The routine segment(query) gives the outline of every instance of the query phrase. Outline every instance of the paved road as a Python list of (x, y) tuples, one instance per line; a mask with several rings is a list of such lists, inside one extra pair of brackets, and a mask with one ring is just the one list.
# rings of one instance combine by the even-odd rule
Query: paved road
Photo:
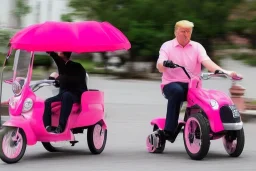
[[(150, 170), (154, 171), (158, 169), (165, 170), (169, 169), (174, 170), (205, 170), (212, 171), (221, 170), (225, 171), (242, 170), (255, 170), (256, 164), (255, 165), (256, 151), (254, 145), (256, 144), (255, 131), (256, 125), (252, 123), (245, 125), (246, 141), (245, 149), (243, 155), (239, 158), (232, 158), (228, 157), (220, 140), (212, 142), (208, 157), (201, 161), (192, 161), (186, 154), (181, 134), (174, 144), (169, 143), (166, 148), (165, 153), (159, 155), (151, 154), (146, 151), (145, 141), (146, 137), (151, 131), (149, 123), (152, 118), (160, 116), (165, 116), (166, 103), (159, 91), (159, 82), (153, 81), (117, 80), (110, 78), (91, 77), (90, 87), (100, 89), (105, 91), (105, 95), (107, 119), (107, 123), (109, 128), (107, 145), (105, 151), (100, 155), (95, 156), (91, 155), (87, 146), (86, 135), (80, 135), (76, 138), (81, 141), (74, 147), (67, 147), (63, 153), (50, 153), (45, 150), (39, 142), (36, 146), (28, 147), (24, 157), (20, 162), (14, 165), (7, 165), (0, 161), (0, 171), (7, 171), (18, 170), (23, 171), (38, 170), (56, 171), (57, 168), (64, 171), (73, 170), (106, 171)], [(50, 95), (46, 88), (36, 93), (44, 98)], [(7, 98), (10, 86), (4, 84), (4, 95), (3, 99)], [(214, 85), (219, 86), (220, 89), (224, 89), (225, 85), (217, 81)], [(213, 83), (207, 82), (206, 87), (210, 87)]]

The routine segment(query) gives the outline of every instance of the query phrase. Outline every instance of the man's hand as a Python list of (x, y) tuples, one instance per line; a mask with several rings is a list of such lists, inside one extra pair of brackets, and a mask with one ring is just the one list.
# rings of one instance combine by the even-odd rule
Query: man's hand
[(175, 66), (173, 62), (168, 60), (163, 62), (163, 66), (170, 68), (175, 68)]
[(53, 79), (57, 79), (59, 76), (59, 74), (55, 72), (54, 72), (52, 73), (51, 73), (50, 77), (55, 78)]
[(234, 71), (225, 71), (225, 73), (229, 75), (229, 76), (233, 78), (238, 77), (243, 78), (242, 75), (238, 74)]

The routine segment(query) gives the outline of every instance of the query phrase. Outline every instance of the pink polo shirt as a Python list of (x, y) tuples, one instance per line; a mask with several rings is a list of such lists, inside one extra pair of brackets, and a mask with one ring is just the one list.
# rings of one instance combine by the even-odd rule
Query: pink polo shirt
[[(162, 63), (166, 60), (170, 60), (177, 64), (181, 66), (184, 66), (191, 77), (191, 78), (196, 77), (194, 76), (199, 77), (201, 73), (201, 62), (205, 60), (209, 60), (210, 59), (206, 52), (205, 48), (199, 43), (194, 41), (190, 41), (185, 47), (182, 47), (178, 42), (176, 38), (175, 39), (165, 42), (161, 47), (159, 53), (158, 63)], [(189, 82), (189, 79), (181, 68), (166, 68), (162, 75), (162, 79), (161, 88), (165, 85), (172, 82)]]

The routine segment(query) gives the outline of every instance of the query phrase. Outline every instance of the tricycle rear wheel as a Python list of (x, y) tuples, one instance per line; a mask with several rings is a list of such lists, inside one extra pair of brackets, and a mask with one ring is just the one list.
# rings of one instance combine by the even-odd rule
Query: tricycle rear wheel
[(107, 138), (107, 130), (103, 128), (103, 124), (100, 122), (96, 124), (89, 127), (87, 131), (87, 138), (88, 146), (92, 154), (101, 154), (104, 149), (106, 144)]

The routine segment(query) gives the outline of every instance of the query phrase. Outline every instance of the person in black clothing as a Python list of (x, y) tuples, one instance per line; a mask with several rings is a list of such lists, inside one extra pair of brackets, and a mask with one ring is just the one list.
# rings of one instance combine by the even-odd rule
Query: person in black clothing
[[(48, 132), (61, 133), (63, 132), (66, 126), (67, 121), (72, 109), (73, 103), (80, 103), (81, 96), (83, 92), (87, 90), (86, 79), (86, 71), (81, 64), (70, 60), (71, 52), (61, 52), (57, 54), (58, 53), (52, 52), (47, 52), (53, 59), (55, 62), (58, 68), (59, 75), (56, 79), (59, 83), (60, 91), (59, 89), (59, 94), (53, 97), (46, 99), (45, 104), (44, 118), (43, 118), (45, 126), (45, 127)], [(59, 126), (54, 130), (52, 129), (51, 124), (51, 104), (54, 102), (58, 102), (56, 101), (61, 101), (61, 109), (60, 113)]]

